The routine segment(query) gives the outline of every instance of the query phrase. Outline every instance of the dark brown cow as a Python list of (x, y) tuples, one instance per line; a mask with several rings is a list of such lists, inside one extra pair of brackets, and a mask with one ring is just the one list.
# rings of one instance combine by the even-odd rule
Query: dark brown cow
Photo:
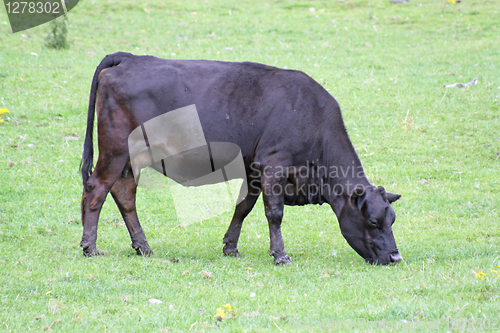
[[(169, 60), (148, 56), (137, 56), (126, 53), (115, 53), (104, 58), (94, 74), (90, 95), (87, 128), (82, 165), (83, 186), (82, 211), (83, 235), (81, 243), (85, 256), (98, 255), (96, 245), (98, 217), (107, 194), (111, 193), (122, 215), (132, 240), (132, 246), (138, 254), (149, 255), (151, 251), (137, 216), (135, 201), (137, 185), (132, 175), (127, 141), (130, 133), (142, 124), (162, 114), (192, 104), (196, 106), (207, 142), (230, 142), (239, 146), (243, 155), (249, 191), (244, 200), (238, 204), (224, 240), (223, 252), (228, 255), (239, 255), (237, 245), (244, 218), (249, 214), (261, 193), (270, 230), (270, 252), (276, 264), (285, 264), (291, 261), (285, 250), (280, 228), (283, 215), (284, 205), (329, 204), (337, 216), (342, 234), (355, 251), (370, 263), (382, 264), (395, 263), (402, 259), (397, 249), (392, 230), (396, 215), (391, 205), (400, 195), (389, 193), (381, 187), (375, 187), (368, 181), (346, 131), (339, 106), (335, 99), (313, 79), (299, 71), (281, 69), (251, 62), (237, 63), (197, 60)], [(97, 109), (99, 158), (93, 171), (93, 147), (92, 138), (95, 108)]]

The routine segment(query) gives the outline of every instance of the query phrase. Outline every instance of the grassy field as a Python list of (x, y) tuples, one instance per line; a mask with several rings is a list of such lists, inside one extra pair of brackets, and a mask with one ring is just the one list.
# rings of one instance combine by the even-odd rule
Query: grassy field
[[(229, 332), (322, 331), (333, 321), (364, 320), (390, 322), (398, 332), (402, 325), (440, 321), (439, 331), (483, 329), (483, 322), (500, 327), (500, 231), (500, 148), (500, 2), (465, 0), (458, 4), (429, 0), (394, 5), (385, 0), (305, 1), (103, 1), (84, 0), (68, 14), (70, 49), (57, 51), (43, 47), (49, 24), (12, 35), (5, 10), (0, 9), (0, 109), (8, 110), (0, 127), (0, 331), (129, 332), (225, 331)], [(249, 61), (302, 70), (322, 84), (340, 103), (348, 131), (371, 182), (404, 196), (393, 205), (398, 216), (393, 231), (404, 261), (393, 267), (368, 266), (344, 241), (332, 210), (326, 206), (286, 207), (283, 228), (285, 245), (295, 264), (276, 268), (268, 255), (269, 235), (261, 201), (246, 220), (239, 245), (242, 259), (222, 257), (222, 240), (232, 213), (180, 228), (168, 193), (160, 190), (138, 191), (138, 213), (155, 256), (137, 257), (115, 204), (110, 198), (101, 213), (98, 246), (107, 255), (84, 259), (79, 246), (82, 231), (80, 214), (81, 182), (79, 171), (91, 79), (96, 66), (106, 54), (122, 51), (168, 58)], [(443, 85), (469, 81), (477, 76), (479, 84), (466, 88), (445, 89)], [(220, 322), (215, 318), (220, 307), (227, 314)], [(451, 327), (464, 317), (468, 325)], [(160, 299), (162, 304), (149, 304), (151, 298)], [(363, 326), (347, 331), (364, 331)]]

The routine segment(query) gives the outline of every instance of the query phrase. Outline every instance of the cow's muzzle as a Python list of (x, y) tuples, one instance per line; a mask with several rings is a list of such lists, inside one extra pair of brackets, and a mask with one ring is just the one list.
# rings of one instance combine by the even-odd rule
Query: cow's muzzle
[(395, 264), (399, 262), (403, 259), (399, 252), (397, 251), (395, 252), (394, 252), (389, 255), (389, 259), (392, 264)]

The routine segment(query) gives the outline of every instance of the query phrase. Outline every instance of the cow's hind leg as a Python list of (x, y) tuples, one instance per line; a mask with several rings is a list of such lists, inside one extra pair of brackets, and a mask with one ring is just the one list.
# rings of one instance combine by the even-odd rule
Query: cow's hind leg
[(132, 241), (132, 248), (135, 249), (138, 255), (150, 256), (152, 252), (149, 246), (142, 228), (139, 222), (136, 209), (136, 195), (137, 185), (132, 174), (131, 170), (128, 170), (122, 174), (125, 178), (120, 177), (115, 183), (111, 189), (111, 193), (116, 203), (125, 222)]
[(232, 256), (239, 257), (239, 253), (238, 251), (237, 244), (241, 231), (243, 221), (253, 208), (260, 194), (260, 189), (255, 187), (249, 187), (249, 192), (246, 196), (244, 200), (237, 205), (231, 222), (223, 240), (224, 244), (223, 253), (226, 255)]
[(92, 256), (100, 254), (96, 247), (98, 220), (102, 206), (110, 190), (121, 175), (123, 169), (127, 162), (128, 156), (120, 156), (111, 160), (101, 159), (101, 155), (97, 162), (94, 170), (85, 185), (82, 198), (82, 214), (83, 234), (81, 244), (84, 256)]
[(280, 174), (278, 169), (268, 168), (268, 170), (262, 174), (262, 189), (265, 213), (268, 220), (270, 235), (270, 255), (274, 257), (274, 261), (276, 265), (282, 265), (292, 263), (290, 257), (286, 254), (283, 240), (281, 232), (281, 226), (284, 209), (284, 194), (286, 182), (286, 178)]

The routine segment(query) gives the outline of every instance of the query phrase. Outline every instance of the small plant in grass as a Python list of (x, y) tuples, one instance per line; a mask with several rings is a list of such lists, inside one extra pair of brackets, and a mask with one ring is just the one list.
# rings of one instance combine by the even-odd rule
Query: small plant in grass
[(68, 29), (68, 20), (65, 14), (59, 18), (55, 19), (51, 21), (51, 30), (49, 34), (45, 39), (45, 46), (49, 48), (58, 49), (66, 49), (69, 45), (67, 37)]

